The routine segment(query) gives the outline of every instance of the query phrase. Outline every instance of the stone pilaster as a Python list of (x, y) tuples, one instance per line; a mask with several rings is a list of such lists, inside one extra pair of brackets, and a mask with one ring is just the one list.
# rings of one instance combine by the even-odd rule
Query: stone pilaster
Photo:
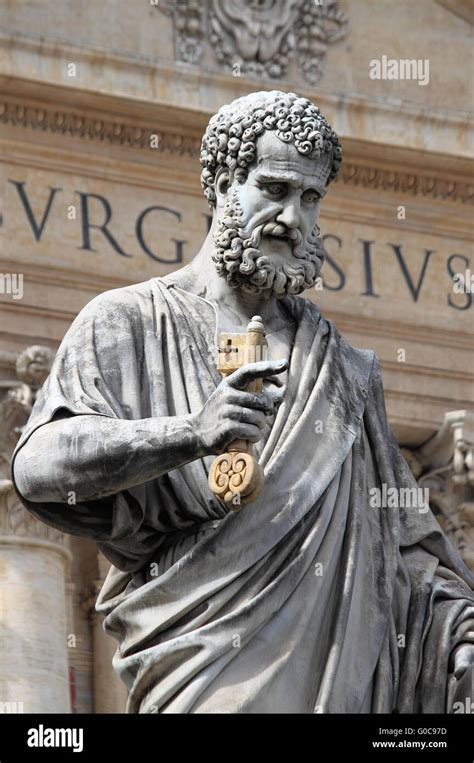
[(15, 707), (22, 712), (70, 712), (70, 698), (67, 643), (66, 581), (71, 557), (65, 536), (51, 529), (31, 516), (19, 503), (15, 493), (4, 481), (0, 495), (0, 649), (2, 657), (0, 668), (0, 702), (13, 705), (1, 705), (0, 709)]
[(67, 607), (66, 584), (71, 556), (67, 537), (62, 533), (38, 521), (22, 506), (15, 493), (9, 474), (11, 453), (26, 422), (39, 389), (49, 370), (53, 354), (47, 347), (30, 347), (19, 355), (16, 365), (16, 380), (1, 383), (6, 392), (0, 404), (0, 655), (0, 712), (70, 712), (70, 695), (67, 648)]

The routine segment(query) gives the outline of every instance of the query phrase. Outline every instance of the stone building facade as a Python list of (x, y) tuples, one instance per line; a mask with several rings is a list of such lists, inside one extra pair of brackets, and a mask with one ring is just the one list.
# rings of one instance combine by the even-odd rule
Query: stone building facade
[(392, 428), (420, 485), (430, 488), (430, 504), (469, 566), (474, 570), (474, 478), (472, 218), (474, 195), (470, 80), (466, 73), (472, 56), (473, 17), (469, 0), (323, 0), (178, 0), (92, 0), (87, 3), (48, 0), (6, 1), (0, 12), (0, 514), (0, 712), (123, 712), (127, 696), (110, 668), (116, 644), (105, 635), (93, 602), (109, 565), (88, 539), (64, 536), (26, 514), (13, 493), (9, 470), (11, 453), (60, 342), (78, 311), (99, 292), (165, 274), (190, 261), (208, 230), (209, 212), (199, 184), (199, 141), (211, 114), (235, 97), (259, 89), (293, 90), (315, 101), (343, 139), (342, 172), (322, 204), (321, 225), (329, 256), (323, 270), (324, 288), (310, 295), (355, 346), (374, 349), (382, 361), (387, 409)]

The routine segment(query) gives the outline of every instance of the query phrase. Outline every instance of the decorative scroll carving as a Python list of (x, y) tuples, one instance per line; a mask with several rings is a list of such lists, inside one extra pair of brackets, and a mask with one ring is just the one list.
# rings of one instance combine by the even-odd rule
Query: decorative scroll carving
[(291, 33), (298, 16), (299, 0), (264, 0), (260, 2), (249, 0), (213, 0), (211, 5), (209, 38), (214, 50), (217, 61), (231, 70), (238, 63), (240, 73), (261, 77), (280, 78), (285, 75), (288, 66), (290, 50), (295, 49), (295, 38)]
[(34, 345), (21, 352), (16, 361), (16, 380), (1, 382), (0, 386), (7, 390), (3, 399), (0, 403), (0, 479), (8, 478), (11, 455), (29, 416), (37, 395), (49, 372), (54, 358), (54, 353), (49, 347)]
[(50, 370), (55, 354), (49, 347), (34, 345), (21, 352), (16, 362), (16, 371), (17, 379), (1, 383), (2, 387), (7, 390), (3, 399), (0, 403), (0, 535), (23, 536), (47, 540), (63, 546), (68, 545), (66, 536), (59, 531), (39, 521), (22, 506), (14, 490), (10, 477), (10, 462), (13, 451), (30, 414), (38, 393)]
[(329, 45), (347, 33), (348, 19), (338, 6), (338, 0), (325, 0), (319, 4), (311, 0), (216, 0), (198, 3), (194, 0), (164, 1), (158, 7), (173, 18), (176, 59), (187, 63), (198, 64), (204, 51), (204, 40), (206, 36), (218, 62), (228, 70), (235, 71), (237, 65), (239, 74), (278, 79), (286, 75), (291, 58), (295, 58), (305, 79), (315, 85), (323, 76), (323, 64)]
[(29, 512), (25, 509), (19, 501), (11, 482), (3, 479), (0, 485), (0, 536), (18, 536), (46, 540), (63, 546), (68, 547), (68, 541), (67, 536), (57, 529), (53, 528), (38, 520)]
[[(9, 388), (4, 399), (0, 404), (0, 486), (3, 479), (7, 479), (9, 474), (10, 461), (11, 455), (20, 436), (23, 427), (26, 422), (33, 404), (33, 391), (29, 385), (16, 381), (18, 382), (8, 382)], [(3, 382), (1, 386), (6, 386)]]
[(192, 64), (198, 64), (204, 49), (204, 42), (206, 31), (203, 4), (202, 0), (164, 0), (158, 7), (166, 14), (172, 16), (174, 23), (174, 41), (175, 57), (181, 61)]
[(428, 488), (430, 505), (442, 527), (468, 566), (474, 571), (474, 414), (467, 411), (454, 411), (446, 414), (444, 422), (438, 433), (421, 447), (413, 451), (406, 449), (402, 450), (421, 488)]
[(305, 79), (313, 85), (317, 84), (325, 73), (323, 68), (326, 54), (330, 44), (345, 36), (348, 30), (348, 20), (344, 13), (339, 9), (337, 0), (325, 0), (320, 4), (315, 3), (314, 0), (304, 0), (295, 27), (297, 55), (300, 67)]
[(39, 345), (34, 345), (21, 352), (16, 362), (16, 371), (18, 379), (27, 385), (30, 385), (33, 398), (35, 399), (39, 390), (45, 381), (51, 368), (54, 357), (54, 353), (50, 348)]

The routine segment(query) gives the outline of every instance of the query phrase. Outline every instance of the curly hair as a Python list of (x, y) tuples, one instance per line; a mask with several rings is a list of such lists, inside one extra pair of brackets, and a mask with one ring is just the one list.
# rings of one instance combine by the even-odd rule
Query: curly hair
[(221, 108), (210, 120), (201, 144), (200, 161), (203, 168), (201, 175), (201, 184), (212, 210), (216, 203), (215, 183), (217, 171), (222, 167), (228, 167), (240, 182), (246, 181), (249, 166), (257, 158), (257, 139), (265, 130), (274, 131), (281, 141), (294, 144), (299, 153), (312, 159), (317, 159), (325, 152), (332, 152), (332, 164), (328, 184), (336, 177), (341, 162), (342, 152), (338, 137), (318, 108), (307, 99), (292, 93), (277, 91), (261, 91), (244, 96)]

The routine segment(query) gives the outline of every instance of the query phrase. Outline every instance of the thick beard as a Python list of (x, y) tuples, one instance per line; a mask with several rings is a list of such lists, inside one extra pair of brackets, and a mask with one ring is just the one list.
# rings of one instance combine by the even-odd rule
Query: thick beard
[[(236, 194), (232, 195), (226, 206), (213, 238), (215, 247), (213, 257), (218, 275), (224, 277), (229, 287), (266, 298), (272, 295), (282, 299), (286, 294), (296, 295), (314, 286), (321, 270), (325, 255), (323, 240), (319, 235), (320, 229), (316, 224), (304, 242), (300, 230), (287, 230), (281, 225), (275, 222), (265, 223), (254, 227), (247, 235), (243, 231), (242, 212)], [(285, 232), (293, 239), (292, 258), (277, 267), (268, 256), (263, 254), (259, 248), (262, 236), (274, 233), (281, 234)]]

